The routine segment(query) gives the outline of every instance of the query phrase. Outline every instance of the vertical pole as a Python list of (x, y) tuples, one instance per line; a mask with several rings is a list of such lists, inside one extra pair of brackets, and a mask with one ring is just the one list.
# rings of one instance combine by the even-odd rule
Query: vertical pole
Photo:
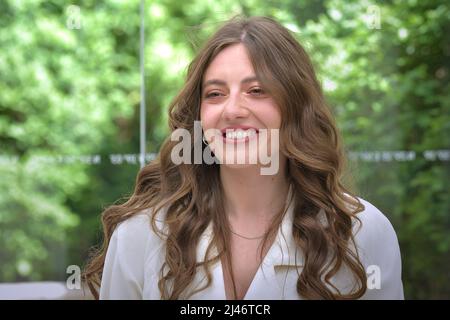
[(140, 168), (144, 167), (145, 163), (146, 145), (146, 116), (145, 93), (145, 82), (144, 59), (144, 49), (145, 45), (144, 38), (145, 40), (144, 33), (145, 30), (144, 25), (145, 5), (144, 7), (145, 0), (141, 0), (140, 3), (140, 68), (141, 84), (140, 117), (140, 164)]

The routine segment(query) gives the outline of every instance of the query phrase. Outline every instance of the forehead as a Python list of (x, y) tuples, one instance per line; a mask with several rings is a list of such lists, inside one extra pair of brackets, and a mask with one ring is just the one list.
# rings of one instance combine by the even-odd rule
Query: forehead
[(204, 81), (210, 78), (215, 77), (227, 78), (232, 77), (246, 77), (254, 74), (254, 69), (249, 57), (246, 49), (244, 45), (239, 43), (231, 45), (223, 49), (212, 61), (206, 70), (204, 77)]

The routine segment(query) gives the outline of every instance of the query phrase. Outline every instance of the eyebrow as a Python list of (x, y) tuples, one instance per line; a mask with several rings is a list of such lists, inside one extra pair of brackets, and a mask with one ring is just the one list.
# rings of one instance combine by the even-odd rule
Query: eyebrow
[[(226, 82), (222, 80), (216, 79), (209, 79), (211, 80), (207, 80), (203, 85), (203, 88), (207, 87), (209, 85), (226, 85)], [(255, 76), (245, 77), (241, 82), (241, 84), (253, 82), (254, 81), (258, 81), (258, 78)]]

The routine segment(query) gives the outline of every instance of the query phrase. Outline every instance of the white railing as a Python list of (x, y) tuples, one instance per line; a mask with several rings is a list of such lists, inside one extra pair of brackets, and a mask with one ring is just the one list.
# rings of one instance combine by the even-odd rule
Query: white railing
[(22, 283), (0, 283), (0, 300), (92, 300), (93, 297), (87, 287), (83, 287), (80, 289), (68, 289), (65, 282), (26, 282)]

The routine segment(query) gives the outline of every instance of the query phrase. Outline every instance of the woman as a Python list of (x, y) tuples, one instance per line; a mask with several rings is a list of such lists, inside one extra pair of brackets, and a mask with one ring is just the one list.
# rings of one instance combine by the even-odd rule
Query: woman
[[(372, 204), (352, 194), (341, 183), (344, 161), (344, 155), (340, 137), (309, 58), (302, 47), (283, 26), (268, 17), (232, 18), (214, 34), (190, 64), (185, 85), (170, 107), (170, 126), (172, 138), (165, 141), (157, 158), (142, 169), (138, 176), (134, 193), (126, 203), (109, 207), (103, 214), (104, 245), (91, 260), (86, 269), (84, 275), (95, 297), (104, 299), (403, 299), (400, 250), (395, 232), (387, 218)], [(201, 144), (203, 155), (210, 153), (217, 161), (210, 163), (192, 161), (174, 162), (178, 142), (173, 141), (173, 132), (183, 129), (189, 133), (190, 149), (183, 149), (183, 159), (192, 160), (195, 147)], [(262, 161), (263, 154), (277, 163), (269, 174), (262, 172), (269, 161)], [(203, 136), (194, 133), (196, 121), (201, 121)], [(235, 161), (241, 155), (246, 161)]]

